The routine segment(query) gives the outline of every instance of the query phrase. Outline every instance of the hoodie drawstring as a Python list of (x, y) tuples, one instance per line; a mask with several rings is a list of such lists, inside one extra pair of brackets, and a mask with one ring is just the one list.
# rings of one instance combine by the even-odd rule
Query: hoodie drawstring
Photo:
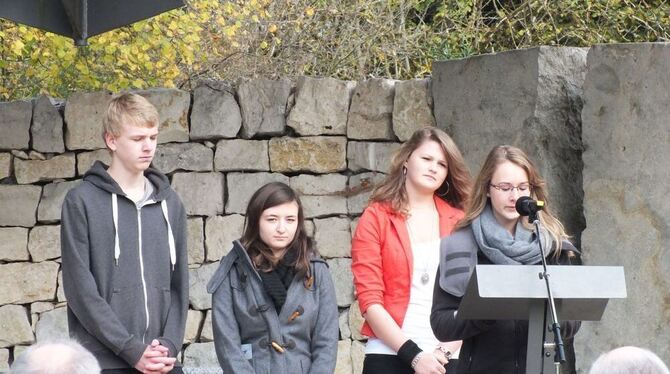
[(119, 234), (118, 223), (118, 209), (117, 194), (112, 193), (112, 208), (113, 220), (115, 231), (114, 255), (115, 264), (118, 266), (118, 261), (120, 254)]
[(162, 200), (161, 205), (162, 211), (167, 224), (168, 232), (168, 239), (170, 254), (170, 258), (172, 266), (173, 272), (175, 267), (176, 261), (176, 250), (173, 233), (169, 219), (167, 204), (166, 200)]
[[(168, 242), (172, 269), (174, 272), (176, 261), (176, 249), (174, 237), (170, 222), (166, 200), (162, 200), (161, 205), (163, 215), (167, 224), (168, 234)], [(120, 255), (119, 232), (118, 225), (118, 201), (117, 194), (112, 193), (112, 212), (115, 231), (114, 254), (114, 260), (116, 265), (118, 266), (118, 262)]]

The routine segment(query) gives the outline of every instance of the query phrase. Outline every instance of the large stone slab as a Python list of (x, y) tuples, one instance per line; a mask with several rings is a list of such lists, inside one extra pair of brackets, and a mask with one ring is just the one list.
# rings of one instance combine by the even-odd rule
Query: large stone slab
[(42, 95), (34, 101), (32, 124), (31, 128), (32, 144), (32, 148), (40, 152), (51, 153), (64, 153), (63, 120), (59, 111), (56, 107), (57, 102), (46, 95)]
[(17, 305), (5, 305), (0, 307), (0, 348), (10, 347), (19, 344), (28, 344), (34, 342), (34, 336), (27, 316), (27, 312), (24, 307)]
[(11, 153), (0, 153), (0, 180), (9, 176), (11, 171), (10, 169), (11, 167), (11, 162), (12, 160)]
[(238, 133), (241, 127), (242, 119), (239, 106), (235, 98), (235, 93), (233, 88), (224, 82), (212, 81), (201, 81), (194, 91), (193, 96), (193, 103), (191, 115), (191, 126), (190, 137), (195, 140), (219, 138), (234, 138)]
[(106, 165), (110, 165), (112, 160), (110, 151), (107, 149), (100, 149), (94, 151), (86, 152), (82, 152), (78, 153), (76, 157), (77, 161), (77, 176), (83, 176), (87, 172), (94, 163), (98, 160), (102, 162)]
[(155, 168), (165, 174), (170, 173), (176, 170), (191, 171), (211, 171), (213, 167), (213, 151), (204, 145), (197, 143), (174, 143), (170, 144), (163, 144), (158, 146), (152, 163)]
[(348, 184), (348, 194), (347, 203), (348, 213), (354, 215), (361, 214), (368, 205), (370, 196), (375, 187), (384, 180), (385, 174), (373, 172), (364, 173), (350, 176)]
[(20, 304), (41, 301), (53, 300), (56, 294), (57, 275), (59, 264), (55, 262), (48, 261), (35, 264), (22, 262), (4, 264), (0, 264), (0, 282), (3, 286), (3, 292), (0, 293), (0, 305), (9, 303)]
[(314, 219), (316, 247), (321, 255), (326, 258), (345, 257), (351, 257), (351, 243), (350, 220), (347, 218), (332, 217), (323, 219)]
[(337, 303), (339, 307), (348, 307), (354, 300), (354, 295), (353, 276), (351, 272), (351, 259), (347, 258), (336, 258), (327, 260), (329, 267), (335, 286)]
[(413, 79), (415, 80), (400, 81), (396, 82), (393, 109), (393, 130), (398, 139), (403, 142), (409, 139), (413, 133), (417, 130), (427, 126), (435, 126), (435, 121), (432, 110), (433, 101), (430, 91), (430, 79)]
[(347, 116), (351, 98), (356, 82), (350, 81), (343, 81), (332, 78), (322, 78), (300, 77), (297, 83), (295, 104), (290, 113), (287, 120), (287, 125), (292, 128), (300, 135), (345, 135), (347, 127)]
[(0, 136), (0, 149), (8, 150), (15, 149), (28, 149), (30, 140), (30, 126), (32, 114), (32, 103), (27, 101), (15, 101), (13, 102), (0, 102), (0, 129), (2, 129), (2, 136)]
[(27, 250), (28, 238), (28, 231), (26, 228), (18, 227), (0, 227), (0, 252), (0, 261), (24, 261), (29, 259), (29, 255)]
[(45, 260), (58, 258), (61, 256), (60, 245), (60, 225), (50, 225), (46, 226), (37, 226), (31, 229), (28, 244), (28, 249), (33, 262), (40, 262)]
[(41, 222), (55, 222), (60, 221), (62, 204), (66, 195), (69, 190), (77, 186), (82, 181), (78, 180), (73, 181), (63, 182), (57, 182), (49, 184), (44, 187), (38, 210), (38, 220)]
[(189, 300), (192, 309), (201, 310), (211, 309), (211, 295), (207, 293), (206, 286), (209, 281), (220, 264), (216, 262), (210, 264), (206, 264), (198, 268), (189, 270)]
[(376, 142), (366, 142), (350, 141), (347, 145), (347, 151), (348, 169), (355, 171), (367, 170), (372, 171), (387, 172), (390, 166), (393, 155), (400, 147), (400, 143)]
[(395, 81), (387, 79), (375, 78), (358, 83), (354, 91), (348, 116), (347, 131), (348, 138), (353, 139), (379, 139), (390, 140), (394, 138), (392, 119)]
[(37, 341), (51, 341), (61, 339), (67, 339), (68, 335), (67, 312), (67, 307), (60, 307), (49, 311), (41, 313), (36, 324), (35, 333)]
[(68, 98), (66, 102), (64, 115), (65, 117), (65, 144), (67, 149), (72, 150), (86, 149), (91, 150), (105, 148), (105, 144), (102, 135), (102, 120), (112, 94), (108, 92), (74, 92)]
[(191, 264), (202, 264), (205, 259), (204, 234), (204, 229), (203, 218), (198, 217), (187, 218), (187, 229), (188, 263)]
[(667, 327), (670, 323), (670, 249), (667, 244), (670, 227), (668, 188), (670, 155), (668, 125), (670, 114), (670, 45), (661, 43), (599, 45), (591, 48), (588, 55), (588, 67), (584, 88), (585, 103), (582, 113), (584, 150), (584, 205), (587, 227), (583, 234), (584, 260), (588, 265), (611, 265), (624, 266), (626, 277), (627, 299), (610, 301), (601, 322), (584, 323), (575, 340), (578, 367), (585, 371), (600, 353), (621, 345), (634, 345), (646, 347), (658, 354), (666, 362), (670, 362), (670, 341), (667, 337)]
[(206, 258), (207, 262), (218, 261), (229, 252), (233, 245), (232, 242), (238, 239), (242, 236), (244, 225), (244, 216), (237, 214), (231, 214), (233, 215), (208, 217), (205, 224), (205, 238)]
[(346, 204), (347, 180), (346, 176), (339, 174), (335, 174), (313, 175), (303, 174), (290, 178), (290, 185), (299, 195), (302, 203), (305, 216), (309, 218), (325, 216), (337, 214), (347, 214), (347, 209)]
[(214, 161), (215, 169), (221, 171), (270, 171), (268, 144), (268, 140), (256, 140), (232, 139), (230, 140), (222, 140), (217, 143)]
[(582, 145), (580, 136), (582, 99), (582, 87), (586, 70), (586, 49), (559, 47), (539, 47), (530, 49), (473, 57), (466, 59), (434, 62), (432, 86), (436, 123), (450, 134), (463, 153), (473, 174), (477, 174), (486, 156), (495, 145), (512, 144), (520, 147), (530, 156), (547, 182), (551, 196), (550, 203), (578, 245), (580, 234), (585, 225), (581, 207), (583, 196), (581, 181), (582, 162), (581, 157)]
[(192, 215), (212, 216), (223, 213), (225, 188), (224, 178), (223, 174), (216, 172), (210, 173), (174, 173), (172, 180), (172, 187), (179, 195), (182, 200), (187, 214)]
[(14, 167), (17, 183), (22, 184), (28, 184), (43, 181), (49, 181), (59, 179), (71, 178), (75, 176), (75, 157), (74, 153), (65, 153), (67, 154), (58, 155), (46, 160), (24, 160), (17, 158), (14, 159)]
[(298, 172), (305, 171), (317, 173), (329, 173), (341, 171), (346, 169), (346, 137), (324, 136), (311, 137), (293, 138), (288, 137), (274, 138), (269, 141), (270, 166), (272, 171), (281, 172)]
[(184, 352), (184, 364), (185, 368), (191, 368), (192, 371), (183, 370), (186, 374), (190, 373), (195, 374), (214, 374), (223, 373), (217, 359), (213, 341), (208, 343), (194, 343), (189, 345)]
[(274, 80), (266, 79), (254, 79), (252, 80), (244, 79), (239, 81), (237, 91), (242, 118), (242, 130), (241, 135), (245, 138), (250, 138), (256, 135), (278, 135), (284, 133), (286, 123), (285, 118), (287, 107), (287, 103), (292, 87), (291, 81), (287, 79)]
[(188, 116), (191, 98), (189, 92), (176, 89), (157, 88), (153, 89), (136, 91), (136, 93), (143, 96), (152, 104), (156, 107), (159, 115), (159, 132), (158, 143), (179, 142), (187, 142), (189, 139), (189, 129)]
[(36, 221), (36, 214), (42, 190), (42, 187), (26, 185), (25, 186), (11, 185), (0, 185), (0, 226), (17, 226), (30, 227), (34, 225)]
[(271, 182), (282, 182), (289, 185), (289, 177), (279, 173), (240, 173), (232, 172), (227, 174), (227, 185), (234, 187), (228, 190), (229, 194), (225, 210), (227, 214), (234, 213), (245, 214), (248, 202), (255, 191), (264, 185)]

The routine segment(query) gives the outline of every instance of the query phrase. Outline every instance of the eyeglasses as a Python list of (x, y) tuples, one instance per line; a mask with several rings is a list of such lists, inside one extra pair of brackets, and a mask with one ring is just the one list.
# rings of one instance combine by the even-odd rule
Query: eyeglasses
[(508, 193), (514, 190), (515, 188), (521, 194), (530, 192), (531, 188), (532, 190), (532, 185), (528, 183), (522, 183), (516, 186), (515, 186), (510, 183), (501, 183), (497, 184), (490, 184), (490, 186), (498, 190), (503, 192)]

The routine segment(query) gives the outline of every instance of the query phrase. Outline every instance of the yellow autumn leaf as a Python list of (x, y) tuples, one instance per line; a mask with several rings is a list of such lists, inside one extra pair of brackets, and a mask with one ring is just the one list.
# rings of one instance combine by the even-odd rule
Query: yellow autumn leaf
[(268, 28), (268, 31), (273, 34), (277, 32), (278, 28), (276, 24), (270, 24)]
[(308, 17), (312, 17), (313, 16), (315, 12), (314, 8), (310, 7), (308, 7), (305, 9), (305, 13)]

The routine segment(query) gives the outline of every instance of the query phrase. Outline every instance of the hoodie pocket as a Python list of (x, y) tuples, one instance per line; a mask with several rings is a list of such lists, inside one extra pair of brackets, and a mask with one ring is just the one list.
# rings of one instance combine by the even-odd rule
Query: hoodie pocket
[(110, 306), (120, 321), (126, 328), (128, 332), (141, 338), (146, 328), (145, 300), (141, 284), (129, 287), (118, 287), (113, 289), (110, 301)]

